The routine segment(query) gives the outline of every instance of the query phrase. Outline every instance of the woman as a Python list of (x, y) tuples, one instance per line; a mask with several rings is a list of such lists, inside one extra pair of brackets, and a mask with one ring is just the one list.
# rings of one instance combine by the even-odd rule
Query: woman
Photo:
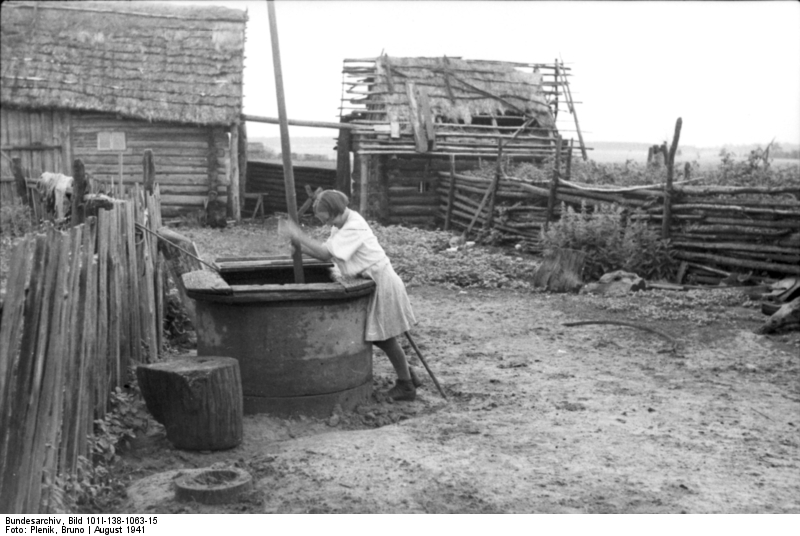
[(376, 289), (370, 299), (365, 334), (365, 340), (373, 343), (387, 354), (398, 376), (396, 383), (387, 393), (392, 399), (400, 401), (414, 401), (419, 382), (409, 366), (404, 351), (396, 338), (409, 330), (416, 321), (403, 283), (394, 270), (386, 254), (368, 224), (361, 215), (347, 208), (349, 200), (344, 193), (334, 190), (325, 190), (316, 199), (313, 207), (316, 216), (323, 224), (331, 226), (330, 237), (322, 244), (307, 236), (292, 220), (286, 220), (279, 225), (279, 233), (299, 243), (303, 252), (322, 261), (332, 261), (344, 277), (362, 276), (371, 279), (376, 283)]

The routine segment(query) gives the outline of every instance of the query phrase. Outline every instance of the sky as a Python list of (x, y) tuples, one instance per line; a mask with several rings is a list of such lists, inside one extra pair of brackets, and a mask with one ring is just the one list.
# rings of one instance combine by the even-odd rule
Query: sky
[[(287, 114), (292, 119), (338, 122), (343, 59), (375, 57), (384, 52), (391, 56), (443, 56), (519, 62), (551, 62), (560, 57), (572, 70), (571, 86), (579, 122), (586, 141), (621, 141), (653, 144), (671, 140), (677, 118), (682, 117), (681, 144), (705, 147), (735, 144), (800, 143), (800, 3), (793, 1), (753, 2), (699, 2), (391, 1), (311, 1), (281, 0), (275, 4)], [(248, 11), (245, 53), (244, 114), (278, 117), (266, 1), (211, 1), (204, 2)], [(279, 136), (279, 126), (248, 123), (249, 137)], [(332, 130), (290, 127), (290, 136), (336, 136)], [(564, 126), (574, 126), (574, 119), (563, 111), (558, 120)]]

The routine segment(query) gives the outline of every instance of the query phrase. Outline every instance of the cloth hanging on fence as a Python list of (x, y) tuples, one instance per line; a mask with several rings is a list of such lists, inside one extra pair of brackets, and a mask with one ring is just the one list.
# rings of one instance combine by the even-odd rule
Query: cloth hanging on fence
[(65, 218), (66, 210), (66, 194), (67, 190), (72, 188), (73, 178), (59, 173), (43, 172), (38, 182), (39, 191), (47, 201), (48, 204), (53, 203), (57, 221), (61, 221)]

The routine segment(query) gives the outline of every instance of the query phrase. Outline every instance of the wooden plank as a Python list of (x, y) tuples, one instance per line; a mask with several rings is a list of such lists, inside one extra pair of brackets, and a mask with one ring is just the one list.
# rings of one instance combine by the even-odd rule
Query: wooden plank
[[(139, 269), (140, 277), (139, 285), (140, 293), (138, 301), (140, 306), (141, 324), (141, 332), (139, 340), (143, 342), (146, 346), (142, 353), (142, 362), (151, 363), (156, 361), (158, 357), (157, 339), (156, 334), (155, 289), (154, 257), (152, 247), (153, 236), (146, 234), (137, 250), (138, 257), (137, 261), (143, 268)], [(140, 224), (145, 224), (144, 219), (140, 218)]]
[(406, 91), (409, 102), (409, 109), (410, 119), (414, 134), (415, 148), (416, 152), (424, 153), (428, 152), (428, 141), (425, 126), (420, 107), (417, 98), (417, 92), (415, 84), (409, 81), (406, 85)]
[(97, 265), (94, 261), (97, 244), (97, 229), (96, 218), (90, 216), (85, 223), (84, 238), (84, 268), (86, 275), (86, 289), (84, 305), (86, 310), (82, 330), (83, 334), (81, 349), (81, 367), (79, 415), (80, 422), (78, 442), (79, 455), (85, 456), (89, 455), (86, 437), (93, 434), (94, 411), (95, 407), (93, 394), (94, 384), (93, 379), (96, 371), (95, 362), (99, 357), (95, 353), (97, 333), (96, 329), (97, 301)]
[(122, 384), (122, 376), (120, 367), (122, 352), (122, 323), (123, 319), (122, 304), (123, 286), (124, 280), (122, 274), (122, 261), (120, 250), (119, 228), (120, 210), (116, 209), (107, 213), (107, 221), (109, 241), (109, 283), (110, 289), (109, 293), (108, 314), (109, 318), (108, 327), (108, 349), (110, 362), (109, 379), (109, 387)]
[(96, 333), (98, 333), (95, 352), (100, 358), (97, 363), (97, 372), (95, 376), (95, 390), (97, 394), (95, 402), (95, 411), (100, 417), (105, 414), (105, 407), (109, 394), (108, 389), (109, 361), (108, 357), (109, 353), (108, 346), (109, 342), (108, 331), (109, 312), (108, 314), (109, 300), (108, 290), (109, 286), (109, 247), (110, 237), (109, 214), (107, 210), (99, 210), (97, 218), (97, 255), (98, 263), (97, 280), (98, 296)]
[(54, 243), (57, 232), (52, 227), (42, 241), (45, 260), (42, 271), (31, 276), (41, 279), (41, 289), (37, 296), (39, 302), (37, 306), (37, 318), (35, 334), (36, 340), (32, 346), (30, 356), (33, 361), (32, 371), (26, 391), (18, 391), (27, 401), (27, 410), (23, 427), (20, 427), (24, 448), (19, 464), (20, 475), (17, 504), (25, 512), (38, 512), (38, 499), (41, 483), (41, 464), (37, 462), (39, 451), (45, 447), (37, 433), (37, 424), (41, 424), (39, 420), (39, 415), (46, 359), (46, 345), (51, 324), (50, 312), (53, 298), (58, 266), (57, 248)]
[(31, 274), (26, 292), (22, 326), (22, 335), (17, 354), (16, 374), (10, 387), (11, 394), (7, 399), (10, 403), (6, 410), (9, 417), (7, 429), (14, 432), (7, 437), (4, 459), (5, 469), (0, 485), (0, 500), (3, 504), (3, 511), (9, 513), (24, 513), (25, 487), (27, 480), (23, 457), (30, 444), (25, 442), (27, 429), (26, 425), (30, 400), (29, 395), (35, 372), (35, 354), (39, 320), (42, 302), (41, 298), (46, 262), (46, 237), (38, 234), (34, 239), (31, 267)]
[(18, 428), (14, 427), (15, 414), (14, 410), (17, 393), (20, 354), (18, 344), (22, 336), (25, 325), (26, 288), (28, 288), (35, 243), (33, 239), (25, 239), (12, 250), (7, 293), (5, 299), (0, 327), (0, 511), (12, 513), (13, 479), (12, 474), (16, 459), (12, 455), (13, 437), (18, 435)]
[(71, 247), (69, 273), (69, 305), (68, 310), (69, 318), (68, 337), (65, 346), (65, 356), (66, 368), (64, 376), (64, 387), (65, 391), (63, 420), (61, 434), (60, 460), (59, 465), (64, 473), (73, 473), (76, 469), (77, 464), (78, 440), (78, 415), (77, 411), (79, 396), (79, 392), (75, 387), (79, 382), (80, 348), (83, 332), (77, 327), (82, 325), (83, 305), (82, 294), (82, 247), (84, 226), (70, 228), (71, 238)]
[(36, 420), (36, 429), (33, 444), (31, 483), (28, 493), (28, 503), (32, 512), (46, 513), (42, 503), (49, 501), (48, 488), (43, 489), (43, 483), (53, 481), (55, 474), (55, 450), (57, 427), (60, 422), (60, 401), (61, 385), (59, 376), (62, 369), (63, 355), (62, 337), (65, 333), (62, 325), (65, 293), (69, 246), (69, 234), (53, 231), (49, 243), (49, 247), (54, 261), (52, 294), (50, 306), (45, 313), (48, 317), (48, 325), (43, 342), (44, 364), (41, 395)]
[(431, 111), (431, 106), (427, 90), (418, 88), (421, 117), (422, 122), (424, 126), (427, 140), (427, 151), (433, 151), (437, 150), (436, 133), (434, 126), (434, 117)]
[[(136, 305), (141, 296), (139, 281), (137, 275), (141, 267), (136, 254), (134, 205), (132, 201), (121, 207), (124, 211), (124, 236), (127, 242), (128, 265), (130, 269), (130, 290), (129, 303), (131, 307), (131, 325), (130, 338), (131, 358), (135, 364), (144, 362), (142, 358), (141, 337), (143, 333), (143, 324), (139, 308)], [(128, 366), (123, 371), (123, 381), (127, 381)]]

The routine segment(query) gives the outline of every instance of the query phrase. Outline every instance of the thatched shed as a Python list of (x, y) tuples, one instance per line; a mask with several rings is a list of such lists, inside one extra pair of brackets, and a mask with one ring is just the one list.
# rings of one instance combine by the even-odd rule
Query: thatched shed
[[(359, 200), (362, 187), (367, 187), (366, 205), (361, 207), (368, 215), (388, 223), (435, 224), (439, 201), (436, 191), (439, 171), (449, 171), (453, 159), (456, 170), (475, 167), (480, 159), (497, 159), (499, 144), (503, 145), (502, 156), (520, 161), (539, 161), (553, 154), (559, 134), (555, 124), (560, 107), (574, 112), (567, 81), (570, 69), (562, 63), (516, 63), (443, 57), (402, 58), (384, 55), (374, 58), (344, 60), (341, 119), (354, 127), (341, 132), (339, 143), (340, 158), (347, 149), (355, 154), (352, 185), (340, 177), (339, 187), (349, 189)], [(585, 150), (581, 141), (575, 149)], [(346, 177), (347, 169), (339, 176)]]
[(243, 70), (246, 12), (219, 7), (170, 5), (141, 2), (52, 2), (4, 1), (0, 26), (1, 61), (2, 181), (11, 180), (10, 159), (19, 157), (28, 176), (36, 178), (44, 171), (71, 173), (73, 159), (82, 158), (88, 175), (101, 185), (122, 179), (124, 185), (142, 181), (142, 159), (145, 149), (153, 149), (157, 180), (161, 187), (164, 216), (203, 208), (210, 191), (226, 199), (231, 214), (238, 217), (239, 151), (238, 146), (242, 108)]

